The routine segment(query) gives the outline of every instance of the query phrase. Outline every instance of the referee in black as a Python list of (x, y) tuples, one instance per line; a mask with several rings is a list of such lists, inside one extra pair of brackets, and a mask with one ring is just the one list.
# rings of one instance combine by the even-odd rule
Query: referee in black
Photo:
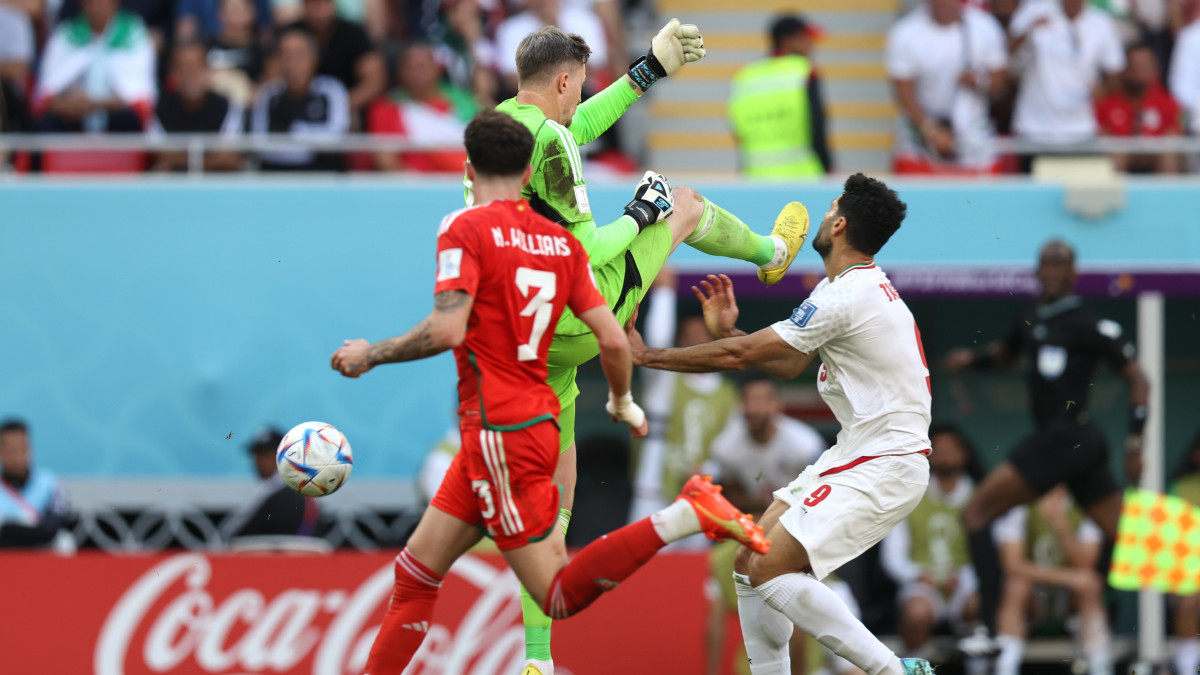
[(1122, 503), (1121, 492), (1109, 469), (1109, 450), (1101, 430), (1091, 421), (1088, 409), (1089, 394), (1099, 363), (1106, 362), (1130, 383), (1130, 420), (1125, 446), (1125, 471), (1131, 485), (1140, 480), (1142, 432), (1147, 418), (1148, 382), (1135, 357), (1135, 349), (1116, 322), (1102, 318), (1075, 294), (1075, 251), (1063, 241), (1052, 240), (1042, 248), (1036, 273), (1042, 291), (1036, 303), (1020, 314), (1008, 338), (975, 350), (961, 348), (950, 351), (945, 361), (946, 371), (953, 372), (966, 368), (989, 369), (1002, 368), (1019, 360), (1026, 363), (1035, 431), (1017, 444), (1006, 461), (994, 469), (977, 488), (961, 513), (980, 585), (982, 618), (993, 632), (999, 591), (1000, 572), (997, 553), (990, 536), (989, 523), (1015, 506), (1033, 501), (1057, 485), (1065, 482), (1079, 506), (1115, 542)]

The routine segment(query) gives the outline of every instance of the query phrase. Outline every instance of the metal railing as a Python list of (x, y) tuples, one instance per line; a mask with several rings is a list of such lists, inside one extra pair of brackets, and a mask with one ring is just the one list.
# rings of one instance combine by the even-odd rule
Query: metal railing
[[(109, 151), (186, 152), (189, 173), (203, 173), (204, 153), (226, 151), (252, 153), (305, 150), (328, 152), (380, 152), (453, 151), (463, 149), (461, 144), (434, 144), (392, 136), (357, 133), (337, 136), (303, 138), (281, 133), (230, 136), (215, 134), (0, 134), (0, 151), (64, 151), (97, 152)], [(999, 154), (1020, 155), (1081, 155), (1177, 153), (1187, 155), (1200, 155), (1200, 136), (1163, 136), (1159, 137), (1100, 137), (1084, 142), (1064, 144), (1051, 144), (1010, 137), (996, 138), (994, 147)]]

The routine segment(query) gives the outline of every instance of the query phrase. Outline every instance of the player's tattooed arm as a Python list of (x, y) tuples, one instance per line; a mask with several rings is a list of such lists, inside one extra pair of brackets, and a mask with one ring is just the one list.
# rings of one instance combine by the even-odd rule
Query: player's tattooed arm
[(347, 377), (357, 377), (377, 365), (416, 360), (430, 357), (458, 346), (465, 337), (467, 323), (474, 300), (467, 292), (452, 290), (436, 293), (434, 311), (405, 334), (372, 343), (362, 339), (345, 341), (343, 346), (336, 351), (331, 360), (331, 366)]

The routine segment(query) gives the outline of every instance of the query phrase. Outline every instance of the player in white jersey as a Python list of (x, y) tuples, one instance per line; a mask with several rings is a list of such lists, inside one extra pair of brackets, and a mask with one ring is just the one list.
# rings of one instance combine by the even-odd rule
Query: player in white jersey
[(647, 349), (631, 323), (629, 327), (634, 360), (638, 365), (682, 372), (706, 372), (755, 368), (781, 378), (796, 377), (821, 353), (818, 390), (842, 426), (835, 446), (781, 490), (761, 520), (773, 544), (766, 556), (740, 549), (735, 565), (739, 614), (752, 673), (758, 675), (791, 673), (787, 646), (794, 624), (870, 675), (932, 674), (932, 666), (923, 659), (900, 659), (857, 620), (843, 602), (819, 580), (870, 548), (911, 512), (927, 490), (931, 389), (919, 331), (912, 315), (873, 257), (899, 227), (907, 206), (883, 182), (858, 174), (850, 177), (824, 217), (812, 246), (823, 258), (827, 276), (789, 318), (749, 335), (733, 327), (737, 311), (731, 282), (721, 276), (706, 299), (705, 314), (710, 330), (724, 339), (687, 348)]

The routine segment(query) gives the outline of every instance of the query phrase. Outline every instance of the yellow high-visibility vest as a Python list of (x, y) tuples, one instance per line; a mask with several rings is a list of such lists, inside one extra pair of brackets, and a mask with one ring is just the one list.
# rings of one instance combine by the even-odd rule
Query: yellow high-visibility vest
[(739, 71), (733, 79), (728, 113), (739, 145), (743, 173), (748, 176), (782, 178), (823, 176), (824, 169), (812, 146), (808, 92), (808, 81), (812, 69), (808, 59), (800, 55), (784, 55), (751, 63)]

